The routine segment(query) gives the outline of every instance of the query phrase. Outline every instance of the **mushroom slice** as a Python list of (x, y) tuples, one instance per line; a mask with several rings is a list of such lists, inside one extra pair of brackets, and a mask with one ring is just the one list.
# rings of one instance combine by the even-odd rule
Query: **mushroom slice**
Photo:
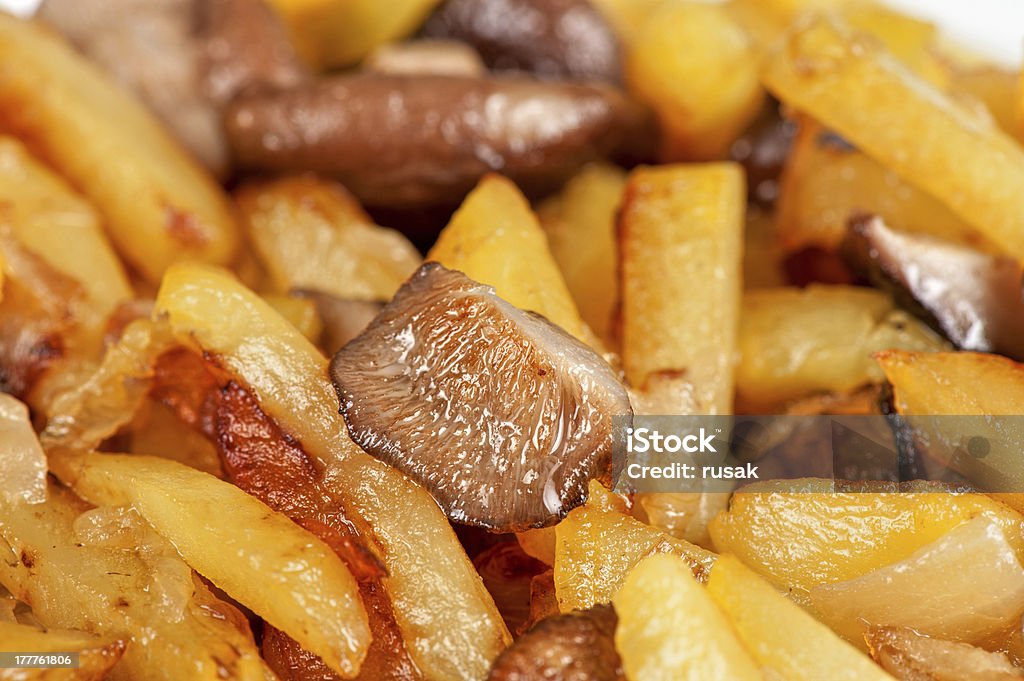
[(617, 617), (613, 608), (607, 605), (598, 605), (588, 610), (559, 615), (542, 620), (501, 654), (493, 664), (488, 681), (544, 681), (550, 679), (559, 679), (565, 681), (625, 681), (621, 660), (615, 648), (614, 639)]
[(608, 364), (588, 347), (538, 315), (520, 310), (498, 297), (493, 289), (435, 263), (426, 263), (405, 284), (370, 326), (332, 359), (331, 373), (351, 437), (367, 452), (399, 469), (428, 489), (451, 520), (501, 533), (551, 525), (585, 500), (590, 479), (610, 480), (613, 416), (632, 414), (626, 390)]
[(434, 12), (421, 30), (426, 37), (464, 41), (476, 48), (488, 66), (496, 70), (525, 70), (543, 77), (618, 82), (621, 78), (620, 46), (612, 30), (597, 9), (587, 0), (446, 0)]
[(647, 114), (616, 89), (605, 85), (567, 82), (541, 82), (531, 78), (422, 75), (387, 75), (365, 72), (327, 77), (280, 92), (262, 92), (238, 97), (225, 111), (225, 128), (235, 159), (243, 170), (278, 172), (310, 171), (336, 178), (365, 204), (393, 209), (458, 203), (487, 172), (500, 171), (529, 194), (542, 194), (558, 188), (588, 162), (615, 155), (641, 155), (650, 138)]
[(967, 247), (937, 240), (929, 236), (907, 234), (889, 228), (881, 218), (875, 216), (853, 219), (843, 250), (847, 259), (876, 283), (895, 290), (959, 348), (966, 350), (1000, 353), (1016, 360), (1024, 360), (1024, 297), (1021, 266), (1015, 259), (983, 253)]

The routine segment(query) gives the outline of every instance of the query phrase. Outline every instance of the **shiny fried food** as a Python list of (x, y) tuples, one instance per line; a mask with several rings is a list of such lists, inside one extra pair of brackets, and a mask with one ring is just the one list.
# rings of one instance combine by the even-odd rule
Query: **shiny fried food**
[(58, 653), (65, 654), (71, 652), (78, 654), (78, 667), (71, 669), (0, 669), (0, 681), (99, 681), (107, 676), (113, 666), (121, 659), (126, 647), (125, 641), (99, 637), (78, 631), (52, 629), (44, 631), (30, 625), (7, 622), (0, 622), (0, 652), (13, 652), (32, 651), (38, 653)]

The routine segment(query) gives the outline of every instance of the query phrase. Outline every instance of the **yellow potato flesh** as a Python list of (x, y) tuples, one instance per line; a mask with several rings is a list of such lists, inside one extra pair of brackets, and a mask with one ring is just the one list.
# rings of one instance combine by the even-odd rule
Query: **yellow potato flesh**
[(539, 313), (571, 334), (584, 341), (589, 340), (591, 333), (582, 320), (563, 277), (549, 248), (545, 234), (525, 197), (511, 181), (496, 175), (488, 175), (469, 195), (438, 238), (426, 259), (462, 272), (474, 280), (494, 287), (498, 295), (517, 307)]
[(100, 681), (119, 660), (125, 649), (124, 641), (98, 637), (79, 631), (50, 629), (45, 632), (32, 626), (14, 623), (0, 622), (0, 651), (19, 653), (78, 653), (78, 666), (72, 669), (41, 668), (31, 669), (0, 669), (0, 681)]
[(625, 173), (617, 167), (605, 164), (594, 164), (586, 168), (567, 183), (560, 194), (541, 205), (538, 214), (547, 236), (548, 244), (583, 319), (605, 343), (611, 345), (612, 333), (612, 318), (618, 297), (616, 269), (617, 257), (615, 222), (625, 184)]
[[(131, 506), (176, 548), (185, 561), (240, 603), (293, 638), (345, 678), (356, 676), (369, 646), (371, 634), (355, 578), (333, 550), (309, 532), (228, 482), (170, 460), (144, 456), (122, 456), (96, 453), (54, 460), (54, 468), (84, 499), (102, 506)], [(222, 522), (210, 521), (229, 508), (231, 515)]]
[(758, 681), (762, 678), (757, 667), (737, 638), (728, 620), (685, 565), (671, 556), (657, 555), (646, 558), (633, 568), (613, 600), (618, 620), (615, 635), (616, 646), (621, 655), (626, 676), (631, 681), (703, 681), (707, 679), (727, 679), (739, 681)]
[(892, 677), (814, 618), (782, 595), (733, 556), (725, 555), (720, 557), (711, 571), (707, 588), (713, 600), (727, 615), (742, 642), (768, 678), (777, 678), (789, 681), (819, 681), (826, 678), (835, 681), (892, 681)]
[(830, 19), (817, 19), (796, 31), (769, 56), (761, 76), (766, 84), (784, 103), (806, 112), (900, 175), (902, 179), (934, 196), (993, 243), (1018, 259), (1024, 258), (1024, 192), (1024, 150), (994, 124), (989, 116), (968, 110), (908, 70), (874, 41), (857, 36)]
[(81, 630), (130, 642), (124, 655), (109, 677), (113, 681), (221, 681), (227, 675), (236, 680), (265, 681), (265, 669), (249, 631), (237, 629), (239, 613), (214, 597), (165, 541), (131, 522), (131, 516), (104, 509), (92, 510), (66, 489), (51, 484), (45, 504), (3, 504), (0, 510), (0, 535), (11, 551), (0, 564), (0, 583), (22, 602), (31, 604), (35, 616), (45, 626)]
[(619, 511), (594, 508), (589, 503), (575, 509), (556, 526), (556, 546), (554, 568), (554, 581), (559, 607), (562, 612), (588, 608), (596, 604), (609, 603), (632, 567), (649, 554), (666, 553), (679, 557), (680, 563), (699, 576), (703, 576), (714, 560), (714, 554), (682, 540), (676, 539)]
[(386, 584), (396, 619), (413, 659), (428, 678), (482, 678), (510, 638), (503, 621), (442, 512), (429, 494), (396, 470), (367, 455), (352, 442), (338, 410), (337, 397), (327, 376), (327, 360), (289, 323), (224, 270), (193, 264), (176, 266), (167, 273), (156, 303), (157, 314), (166, 315), (175, 333), (214, 354), (224, 367), (252, 391), (262, 409), (326, 468), (326, 483), (338, 492), (346, 506), (378, 544), (389, 574)]
[(1018, 553), (1024, 546), (1019, 530), (1023, 517), (1008, 507), (982, 494), (939, 491), (903, 492), (887, 491), (837, 491), (833, 480), (810, 480), (755, 483), (733, 494), (729, 510), (712, 521), (709, 530), (717, 551), (735, 555), (769, 581), (801, 598), (814, 586), (850, 579), (904, 559), (957, 526), (981, 516), (991, 519), (1007, 532), (1007, 539)]
[(225, 264), (233, 258), (239, 236), (227, 199), (212, 177), (184, 152), (147, 109), (56, 36), (35, 23), (0, 14), (0, 87), (0, 128), (17, 134), (83, 193), (99, 211), (116, 249), (153, 284), (173, 261), (187, 258)]
[(762, 105), (764, 94), (758, 78), (758, 61), (754, 46), (743, 31), (721, 6), (698, 2), (678, 1), (659, 4), (643, 21), (627, 52), (626, 77), (630, 91), (656, 112), (662, 129), (662, 157), (666, 160), (713, 160), (723, 157), (731, 144), (754, 118)]
[(10, 137), (0, 137), (0, 215), (10, 223), (14, 237), (26, 248), (52, 267), (81, 285), (86, 295), (88, 318), (82, 321), (93, 327), (103, 325), (115, 307), (133, 296), (123, 268), (103, 231), (100, 219), (94, 208), (79, 196), (59, 177), (31, 156), (20, 142)]
[(739, 361), (736, 371), (737, 393), (745, 405), (771, 405), (820, 392), (845, 392), (866, 384), (882, 382), (882, 375), (872, 357), (873, 352), (894, 348), (936, 350), (948, 347), (938, 336), (922, 323), (896, 308), (889, 296), (877, 290), (848, 286), (813, 285), (806, 288), (782, 288), (751, 291), (744, 294), (738, 338)]
[(743, 175), (738, 165), (720, 164), (663, 166), (637, 169), (631, 174), (620, 219), (620, 240), (622, 311), (622, 354), (627, 377), (633, 385), (641, 388), (653, 373), (684, 370), (686, 379), (693, 385), (699, 411), (711, 414), (729, 413), (732, 405), (735, 351), (740, 302), (742, 249), (746, 200)]

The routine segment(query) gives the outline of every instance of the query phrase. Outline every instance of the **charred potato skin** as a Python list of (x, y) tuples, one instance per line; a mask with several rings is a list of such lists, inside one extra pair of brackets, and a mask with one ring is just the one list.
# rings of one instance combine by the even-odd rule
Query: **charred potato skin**
[(227, 109), (225, 121), (229, 142), (241, 168), (269, 171), (310, 170), (337, 178), (368, 205), (395, 207), (453, 203), (459, 201), (485, 173), (498, 169), (531, 195), (558, 187), (585, 163), (618, 153), (637, 143), (637, 131), (645, 129), (644, 113), (618, 91), (604, 86), (573, 83), (543, 83), (521, 78), (474, 78), (443, 76), (392, 76), (363, 74), (332, 77), (281, 93), (242, 97)]

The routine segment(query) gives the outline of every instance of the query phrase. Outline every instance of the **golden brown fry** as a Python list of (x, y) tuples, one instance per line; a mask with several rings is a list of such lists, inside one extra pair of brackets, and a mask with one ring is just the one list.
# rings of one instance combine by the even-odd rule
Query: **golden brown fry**
[[(275, 627), (288, 634), (347, 679), (356, 676), (367, 651), (371, 634), (355, 578), (334, 551), (311, 533), (228, 482), (170, 460), (136, 455), (91, 454), (50, 457), (53, 470), (85, 499), (99, 505), (132, 507), (173, 545), (185, 561), (221, 589)], [(209, 520), (229, 508), (230, 517), (218, 523)]]
[(327, 361), (297, 330), (224, 270), (194, 264), (176, 266), (167, 273), (157, 301), (157, 313), (167, 316), (178, 337), (196, 343), (257, 397), (261, 408), (325, 467), (325, 479), (345, 502), (346, 508), (376, 542), (388, 572), (387, 589), (399, 628), (414, 661), (428, 678), (481, 678), (510, 638), (500, 616), (443, 514), (429, 494), (396, 471), (366, 454), (352, 442), (338, 410), (337, 397), (327, 377)]
[(648, 104), (657, 114), (662, 130), (662, 158), (669, 161), (688, 160), (713, 160), (723, 157), (731, 145), (758, 113), (765, 96), (758, 78), (758, 61), (754, 47), (744, 32), (731, 18), (726, 10), (715, 4), (685, 1), (660, 3), (643, 21), (628, 53), (626, 71), (629, 88), (638, 99)]
[(512, 181), (497, 175), (487, 175), (465, 200), (428, 254), (427, 259), (464, 273), (472, 279), (494, 287), (498, 295), (517, 307), (539, 313), (581, 340), (590, 341), (593, 335), (583, 322), (550, 250), (537, 218), (526, 199)]
[(800, 116), (798, 134), (786, 162), (781, 179), (777, 210), (778, 239), (787, 252), (814, 246), (830, 250), (836, 249), (847, 233), (848, 220), (853, 216), (867, 213), (880, 215), (890, 224), (904, 231), (929, 234), (947, 240), (975, 245), (984, 245), (980, 235), (938, 200), (900, 179), (898, 175), (862, 152), (854, 148), (807, 116)]
[(783, 102), (808, 113), (899, 174), (906, 181), (936, 197), (971, 226), (1013, 256), (1024, 260), (1024, 167), (1024, 149), (998, 129), (990, 118), (962, 107), (906, 69), (872, 39), (856, 35), (830, 19), (816, 19), (796, 31), (770, 56), (761, 75), (765, 83)]
[(78, 311), (83, 323), (95, 330), (102, 326), (117, 306), (133, 296), (123, 268), (102, 230), (100, 219), (94, 208), (80, 197), (59, 177), (31, 156), (20, 142), (10, 137), (0, 137), (0, 220), (9, 221), (12, 234), (24, 247), (57, 271), (76, 281), (84, 291), (84, 303)]
[(43, 669), (0, 669), (0, 681), (100, 681), (121, 658), (126, 648), (125, 641), (108, 637), (102, 638), (78, 631), (52, 629), (45, 631), (23, 624), (0, 622), (0, 651), (20, 653), (78, 653), (78, 667), (67, 669)]
[(236, 609), (213, 596), (165, 540), (154, 534), (132, 510), (92, 509), (64, 488), (51, 484), (45, 504), (0, 504), (0, 535), (10, 551), (0, 563), (0, 582), (20, 600), (31, 605), (35, 617), (47, 627), (78, 629), (129, 642), (127, 650), (109, 678), (115, 681), (224, 681), (265, 681), (264, 667), (245, 620)]
[(588, 608), (596, 604), (610, 602), (633, 566), (646, 556), (657, 553), (668, 553), (677, 556), (702, 582), (715, 558), (714, 554), (682, 540), (676, 539), (631, 517), (621, 510), (602, 506), (602, 497), (608, 493), (592, 481), (588, 503), (573, 510), (556, 528), (556, 547), (554, 567), (554, 578), (557, 598), (562, 612)]
[(246, 224), (257, 255), (267, 271), (271, 287), (281, 294), (296, 287), (326, 292), (342, 298), (373, 301), (388, 300), (405, 280), (421, 264), (421, 257), (413, 245), (398, 232), (374, 225), (355, 199), (341, 185), (309, 176), (297, 177), (246, 185), (236, 196), (243, 220)]
[(699, 411), (706, 413), (729, 414), (732, 405), (734, 356), (740, 303), (742, 246), (746, 197), (741, 169), (732, 163), (636, 169), (630, 177), (619, 225), (623, 363), (631, 384), (642, 388), (650, 375), (664, 371), (682, 371), (694, 387)]
[(415, 30), (439, 0), (344, 0), (269, 0), (288, 26), (297, 50), (306, 61), (317, 67), (348, 66), (360, 60), (378, 46), (404, 37)]
[(620, 168), (607, 164), (599, 163), (588, 166), (567, 183), (560, 194), (544, 202), (538, 210), (538, 216), (547, 236), (548, 244), (583, 319), (606, 344), (611, 345), (611, 331), (612, 317), (618, 297), (616, 277), (617, 250), (615, 223), (625, 185), (626, 175)]
[(790, 681), (819, 681), (824, 678), (839, 681), (894, 681), (891, 677), (864, 655), (838, 637), (826, 627), (774, 589), (746, 567), (735, 556), (721, 556), (712, 569), (707, 590), (715, 602), (727, 615), (739, 637), (764, 673)]
[(790, 400), (821, 392), (842, 393), (883, 378), (870, 354), (885, 349), (939, 350), (949, 346), (920, 321), (897, 309), (889, 296), (879, 291), (860, 287), (813, 285), (804, 289), (792, 288), (767, 289), (747, 292), (743, 298), (738, 344), (740, 359), (736, 372), (737, 395), (745, 406), (766, 408)]
[(0, 71), (0, 128), (15, 133), (82, 191), (100, 211), (115, 246), (133, 266), (151, 282), (157, 282), (169, 264), (184, 257), (224, 264), (232, 259), (237, 243), (237, 230), (226, 197), (210, 176), (184, 152), (143, 105), (108, 80), (99, 70), (40, 25), (0, 14), (0, 60), (8, 66)]

